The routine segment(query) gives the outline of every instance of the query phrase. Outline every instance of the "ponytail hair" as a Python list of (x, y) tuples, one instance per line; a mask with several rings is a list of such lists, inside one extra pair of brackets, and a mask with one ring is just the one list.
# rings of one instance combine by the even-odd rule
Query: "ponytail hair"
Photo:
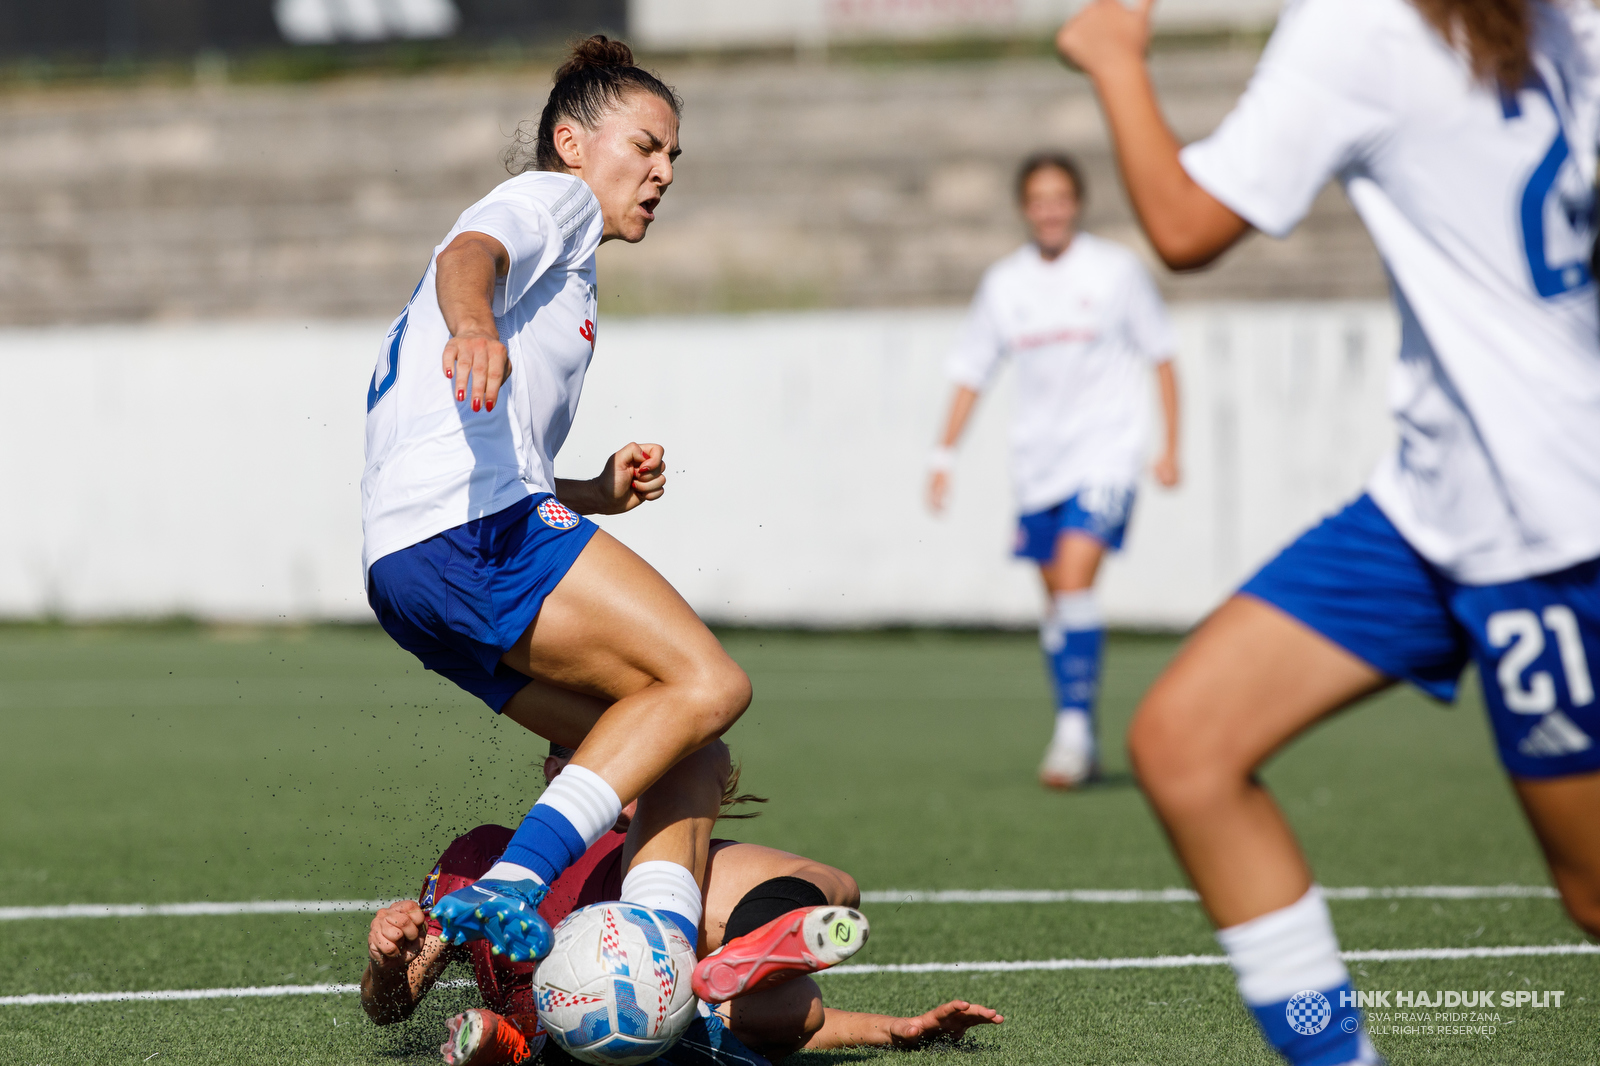
[(1531, 46), (1533, 23), (1531, 0), (1413, 0), (1416, 7), (1450, 45), (1465, 54), (1476, 77), (1487, 83), (1497, 84), (1503, 91), (1514, 92), (1522, 87), (1532, 71)]
[(608, 114), (623, 105), (628, 96), (637, 92), (650, 93), (665, 102), (677, 117), (683, 105), (677, 94), (654, 74), (635, 65), (633, 53), (626, 43), (596, 34), (573, 44), (570, 56), (554, 74), (554, 84), (536, 128), (530, 123), (520, 124), (511, 144), (502, 155), (507, 171), (516, 175), (531, 170), (562, 172), (566, 170), (554, 144), (554, 128), (563, 121), (572, 122), (592, 131)]

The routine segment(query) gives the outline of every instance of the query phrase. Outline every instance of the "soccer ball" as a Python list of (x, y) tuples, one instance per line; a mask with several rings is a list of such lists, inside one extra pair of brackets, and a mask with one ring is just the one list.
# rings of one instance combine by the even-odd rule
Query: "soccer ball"
[(673, 924), (648, 908), (610, 901), (575, 910), (553, 929), (553, 947), (534, 972), (533, 993), (539, 1019), (548, 1036), (576, 1059), (599, 1066), (632, 1066), (652, 1060), (672, 1046), (697, 1015), (697, 1002), (689, 982), (696, 960), (694, 949)]

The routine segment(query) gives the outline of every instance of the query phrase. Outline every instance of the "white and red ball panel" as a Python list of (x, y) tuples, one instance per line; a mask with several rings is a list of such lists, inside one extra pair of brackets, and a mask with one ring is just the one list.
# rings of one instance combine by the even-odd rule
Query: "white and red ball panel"
[(696, 1000), (690, 988), (690, 976), (696, 961), (694, 950), (672, 922), (641, 906), (615, 902), (595, 904), (573, 912), (555, 927), (552, 949), (534, 972), (533, 993), (540, 1021), (550, 1038), (576, 1058), (600, 1066), (635, 1066), (658, 1056), (675, 1042), (696, 1016)]

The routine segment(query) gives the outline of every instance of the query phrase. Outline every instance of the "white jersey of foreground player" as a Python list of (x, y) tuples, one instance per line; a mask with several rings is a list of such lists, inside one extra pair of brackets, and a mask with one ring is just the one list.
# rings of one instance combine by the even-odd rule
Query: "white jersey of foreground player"
[(1407, 0), (1290, 0), (1246, 94), (1213, 136), (1182, 151), (1182, 163), (1197, 184), (1257, 228), (1280, 237), (1296, 225), (1327, 178), (1337, 175), (1387, 263), (1402, 323), (1401, 358), (1390, 389), (1401, 440), (1368, 484), (1371, 495), (1412, 546), (1454, 579), (1471, 584), (1507, 583), (1600, 556), (1600, 314), (1588, 263), (1592, 245), (1596, 142), (1600, 117), (1600, 17), (1587, 2), (1532, 3), (1536, 80), (1512, 97), (1474, 79), (1465, 58), (1448, 47)]
[(1079, 232), (1063, 254), (1048, 262), (1031, 242), (989, 267), (971, 306), (962, 339), (950, 357), (948, 369), (952, 382), (982, 392), (1002, 359), (1009, 356), (1017, 366), (1012, 433), (1012, 469), (1018, 505), (1024, 514), (1047, 509), (1090, 487), (1133, 487), (1146, 461), (1151, 401), (1149, 369), (1170, 359), (1176, 342), (1158, 291), (1135, 255), (1120, 244)]
[[(363, 574), (379, 559), (463, 523), (499, 512), (531, 494), (555, 491), (554, 458), (571, 430), (596, 333), (595, 253), (604, 229), (599, 203), (584, 181), (566, 174), (530, 172), (511, 178), (464, 212), (438, 247), (406, 310), (394, 321), (382, 347), (368, 396), (365, 471), (362, 480), (364, 545)], [(437, 257), (460, 232), (482, 232), (500, 241), (509, 257), (509, 272), (496, 282), (493, 310), (500, 339), (506, 345), (512, 370), (495, 411), (473, 412), (454, 395), (467, 384), (444, 377), (442, 356), (450, 335), (439, 306), (435, 285)]]

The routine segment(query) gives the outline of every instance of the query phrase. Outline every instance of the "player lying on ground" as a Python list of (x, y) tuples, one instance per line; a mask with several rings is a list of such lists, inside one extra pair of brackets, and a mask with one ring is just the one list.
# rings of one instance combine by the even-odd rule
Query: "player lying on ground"
[(1403, 327), (1392, 395), (1400, 440), (1359, 499), (1293, 543), (1206, 621), (1143, 699), (1129, 745), (1140, 780), (1228, 950), (1242, 994), (1270, 1042), (1292, 1062), (1320, 1066), (1376, 1060), (1356, 1009), (1340, 1000), (1351, 987), (1327, 909), (1288, 823), (1255, 772), (1283, 746), (1324, 717), (1402, 679), (1448, 700), (1467, 661), (1476, 660), (1498, 748), (1570, 915), (1589, 933), (1600, 935), (1600, 717), (1591, 664), (1600, 653), (1600, 314), (1589, 260), (1595, 243), (1595, 151), (1600, 129), (1600, 16), (1588, 2), (1491, 0), (1297, 0), (1286, 7), (1246, 94), (1213, 135), (1182, 150), (1164, 120), (1144, 60), (1152, 1), (1092, 0), (1058, 35), (1060, 50), (1090, 76), (1105, 112), (1131, 200), (1154, 247), (1173, 268), (1205, 266), (1254, 227), (1280, 237), (1293, 228), (1327, 179), (1337, 175), (1386, 263)]
[[(531, 1037), (539, 1044), (530, 991), (533, 962), (513, 962), (481, 941), (459, 947), (447, 944), (425, 911), (439, 895), (471, 882), (487, 870), (512, 831), (500, 826), (482, 826), (454, 840), (426, 880), (418, 900), (401, 901), (377, 912), (369, 932), (369, 964), (362, 978), (362, 1004), (375, 1023), (388, 1024), (408, 1018), (451, 960), (470, 960), (488, 1011), (512, 1021), (501, 1040), (513, 1047)], [(894, 1017), (826, 1009), (817, 983), (808, 976), (791, 974), (791, 980), (743, 995), (718, 1009), (739, 1041), (769, 1059), (779, 1059), (803, 1047), (815, 1050), (852, 1046), (916, 1047), (925, 1042), (958, 1040), (968, 1027), (1004, 1021), (994, 1010), (962, 1001), (948, 1002), (918, 1017)], [(798, 907), (856, 907), (860, 894), (853, 877), (828, 865), (759, 845), (714, 839), (708, 847), (700, 953), (709, 957), (728, 941), (751, 934)], [(622, 882), (629, 814), (626, 810), (617, 825), (559, 878), (541, 905), (541, 913), (552, 925), (576, 908), (616, 898)], [(571, 753), (554, 745), (544, 771), (551, 780), (560, 773)], [(734, 801), (734, 784), (724, 784), (718, 796), (718, 807)]]
[(1014, 489), (1021, 512), (1013, 552), (1037, 563), (1048, 600), (1039, 635), (1056, 696), (1054, 729), (1038, 774), (1045, 786), (1065, 790), (1087, 781), (1097, 769), (1094, 715), (1105, 630), (1093, 587), (1104, 553), (1120, 551), (1147, 451), (1150, 370), (1159, 384), (1164, 424), (1164, 446), (1151, 472), (1168, 489), (1178, 483), (1178, 391), (1172, 358), (1176, 342), (1160, 296), (1135, 254), (1119, 244), (1076, 229), (1085, 190), (1080, 167), (1064, 154), (1042, 153), (1024, 161), (1017, 177), (1017, 195), (1032, 240), (988, 269), (972, 305), (961, 342), (949, 359), (949, 374), (955, 385), (944, 433), (933, 459), (927, 497), (934, 512), (942, 509), (949, 489), (954, 451), (979, 396), (1006, 357), (1016, 364), (1012, 461)]
[[(749, 680), (677, 593), (647, 563), (579, 515), (625, 512), (662, 495), (666, 479), (660, 446), (628, 444), (588, 482), (556, 479), (553, 463), (573, 421), (596, 336), (596, 248), (606, 240), (641, 241), (673, 177), (681, 103), (670, 88), (635, 64), (626, 45), (598, 36), (579, 43), (559, 70), (536, 130), (507, 153), (512, 177), (464, 212), (434, 254), (407, 307), (392, 326), (369, 389), (363, 499), (364, 561), (370, 602), (385, 631), (423, 663), (537, 734), (578, 749), (572, 767), (538, 799), (496, 863), (477, 884), (437, 903), (434, 912), (453, 941), (489, 937), (497, 949), (524, 959), (548, 952), (550, 931), (535, 910), (550, 884), (612, 826), (623, 805), (661, 785), (668, 769), (724, 732), (749, 705)], [(698, 902), (698, 886), (675, 854), (694, 847), (678, 823), (654, 818), (632, 857), (622, 898), (661, 911), (693, 937), (698, 918), (674, 911), (672, 897)]]

